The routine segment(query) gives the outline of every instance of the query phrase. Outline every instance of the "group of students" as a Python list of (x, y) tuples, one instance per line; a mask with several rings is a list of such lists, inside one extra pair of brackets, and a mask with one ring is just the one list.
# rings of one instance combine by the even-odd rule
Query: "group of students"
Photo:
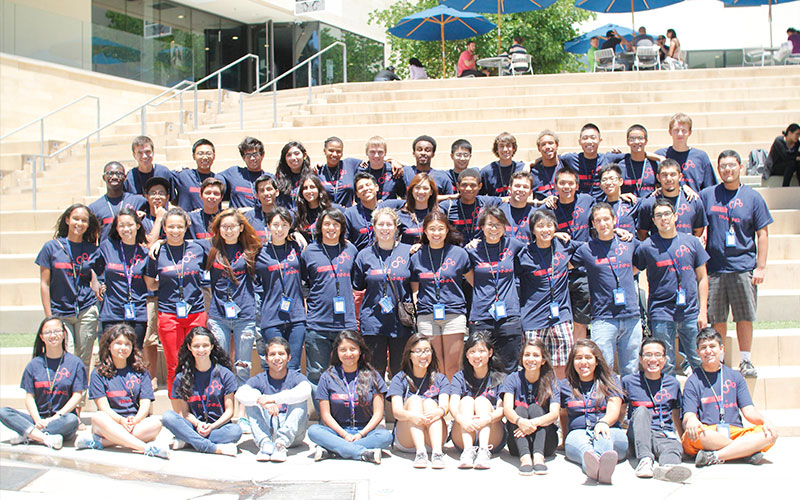
[[(692, 119), (679, 113), (669, 121), (674, 146), (653, 154), (646, 152), (647, 130), (636, 124), (626, 132), (630, 153), (599, 153), (600, 128), (588, 123), (580, 132), (581, 153), (558, 154), (558, 135), (546, 129), (536, 139), (541, 158), (530, 166), (513, 159), (518, 145), (511, 133), (499, 134), (492, 147), (497, 160), (479, 170), (469, 167), (472, 147), (463, 139), (451, 146), (452, 170), (431, 169), (437, 145), (431, 136), (419, 136), (411, 146), (416, 164), (405, 166), (387, 157), (386, 142), (377, 136), (366, 142), (367, 161), (343, 157), (343, 140), (333, 137), (324, 142), (325, 163), (313, 167), (304, 145), (293, 141), (283, 147), (275, 175), (263, 171), (264, 146), (258, 139), (246, 138), (238, 147), (244, 163), (213, 174), (214, 145), (201, 138), (192, 148), (197, 167), (174, 172), (153, 162), (153, 140), (138, 136), (131, 147), (138, 166), (127, 173), (118, 161), (103, 167), (107, 193), (88, 207), (75, 203), (59, 217), (55, 236), (38, 254), (44, 314), (61, 322), (65, 345), (88, 369), (99, 320), (107, 354), (97, 376), (113, 379), (133, 355), (131, 379), (121, 378), (146, 399), (153, 394), (157, 343), (163, 348), (174, 415), (164, 416), (164, 425), (198, 450), (231, 453), (239, 435), (226, 423), (238, 416), (238, 430), (258, 435), (260, 456), (278, 461), (306, 428), (301, 414), (283, 411), (303, 404), (313, 388), (320, 403), (321, 428), (310, 427), (310, 438), (340, 456), (378, 458), (387, 436), (380, 427), (385, 381), (408, 370), (413, 338), (427, 343), (428, 361), (457, 391), (436, 408), (424, 402), (393, 408), (419, 426), (443, 419), (448, 410), (463, 430), (452, 433), (457, 446), (477, 436), (478, 447), (463, 446), (474, 464), (487, 464), (491, 425), (500, 427), (499, 374), (515, 374), (528, 342), (537, 340), (557, 379), (568, 378), (575, 350), (591, 325), (591, 337), (606, 363), (624, 376), (636, 374), (644, 322), (664, 344), (668, 373), (674, 373), (674, 337), (679, 334), (682, 352), (695, 372), (702, 362), (693, 347), (699, 329), (710, 323), (724, 336), (727, 312), (732, 306), (742, 354), (741, 373), (753, 377), (747, 334), (755, 315), (755, 285), (763, 279), (769, 211), (758, 193), (739, 182), (741, 159), (731, 150), (719, 155), (720, 185), (704, 152), (686, 146)], [(89, 397), (107, 400), (92, 425), (96, 435), (78, 439), (82, 446), (100, 447), (112, 442), (164, 457), (166, 449), (144, 445), (154, 429), (147, 417), (149, 408), (132, 408), (133, 393), (99, 386)], [(304, 349), (307, 381), (293, 376), (288, 388), (270, 359), (296, 373)], [(650, 289), (647, 309), (641, 306), (636, 273), (646, 269)], [(250, 380), (253, 347), (258, 344), (266, 379)], [(492, 359), (501, 367), (482, 389), (474, 383)], [(294, 430), (280, 435), (263, 410), (273, 416), (285, 415)], [(237, 409), (232, 397), (211, 403), (209, 388), (237, 392)], [(363, 357), (378, 375), (348, 376)], [(191, 377), (188, 370), (210, 366), (197, 352), (210, 356), (213, 373)], [(418, 395), (424, 381), (408, 377), (405, 388)], [(411, 430), (406, 436), (417, 451), (424, 433)], [(469, 352), (476, 342), (484, 347), (483, 366)], [(371, 402), (380, 407), (368, 416), (354, 410)], [(477, 392), (491, 391), (490, 406), (474, 398)], [(432, 441), (434, 466), (441, 464), (441, 450)], [(261, 396), (292, 389), (286, 400)], [(179, 433), (195, 429), (205, 441)], [(697, 238), (708, 225), (707, 246)], [(361, 448), (348, 445), (367, 439)]]

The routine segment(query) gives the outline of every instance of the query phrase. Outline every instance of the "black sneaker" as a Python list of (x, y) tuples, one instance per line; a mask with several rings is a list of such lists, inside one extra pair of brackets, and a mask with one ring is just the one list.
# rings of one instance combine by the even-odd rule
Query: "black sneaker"
[(544, 464), (535, 464), (533, 467), (534, 473), (537, 475), (544, 475), (548, 474), (548, 467)]
[(361, 456), (361, 460), (364, 461), (376, 464), (381, 464), (381, 453), (382, 453), (380, 449), (368, 449), (363, 452)]
[(695, 466), (699, 468), (702, 467), (714, 465), (724, 463), (724, 460), (719, 459), (714, 451), (708, 451), (702, 450), (698, 452), (695, 461)]
[(758, 373), (752, 362), (748, 360), (742, 360), (739, 366), (739, 370), (742, 376), (749, 378), (757, 378)]
[(534, 466), (531, 464), (525, 464), (519, 466), (519, 474), (525, 476), (529, 476), (534, 474)]
[(750, 456), (745, 458), (745, 462), (752, 465), (759, 465), (760, 463), (763, 459), (763, 453), (759, 451)]

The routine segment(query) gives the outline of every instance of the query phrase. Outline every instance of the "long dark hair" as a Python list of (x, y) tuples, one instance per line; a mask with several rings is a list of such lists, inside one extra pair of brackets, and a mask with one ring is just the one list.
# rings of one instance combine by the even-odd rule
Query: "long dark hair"
[(66, 353), (66, 335), (69, 333), (62, 319), (56, 316), (51, 315), (46, 317), (40, 322), (34, 342), (32, 358), (45, 354), (46, 350), (44, 342), (41, 337), (45, 324), (51, 321), (57, 321), (60, 323), (64, 336), (62, 339), (62, 348)]
[(109, 349), (114, 340), (123, 335), (131, 344), (132, 348), (131, 353), (127, 359), (127, 366), (132, 370), (136, 372), (143, 373), (147, 370), (147, 363), (143, 360), (141, 352), (136, 344), (136, 336), (135, 332), (131, 326), (125, 323), (117, 323), (108, 328), (101, 337), (99, 344), (98, 362), (96, 368), (97, 372), (106, 378), (110, 378), (116, 375), (117, 369), (115, 366)]
[(520, 377), (525, 379), (525, 370), (522, 362), (525, 349), (528, 347), (535, 347), (540, 350), (542, 357), (542, 363), (540, 367), (536, 400), (542, 403), (550, 400), (553, 395), (552, 387), (556, 379), (555, 373), (551, 361), (549, 351), (542, 340), (537, 338), (533, 338), (526, 341), (522, 346), (520, 353), (519, 364), (524, 368), (520, 372)]
[(441, 222), (447, 226), (447, 234), (445, 244), (449, 244), (459, 246), (463, 240), (462, 236), (449, 220), (446, 214), (438, 210), (433, 210), (427, 214), (423, 221), (423, 229), (420, 242), (424, 245), (429, 245), (430, 243), (426, 234), (425, 230), (431, 223), (436, 221)]
[(117, 227), (118, 221), (120, 216), (131, 216), (139, 227), (138, 227), (135, 238), (136, 243), (141, 245), (146, 243), (146, 232), (143, 227), (141, 220), (135, 209), (126, 206), (121, 208), (114, 218), (108, 235), (109, 239), (119, 242), (122, 239), (118, 232)]
[[(412, 377), (413, 371), (413, 366), (410, 359), (411, 351), (415, 345), (423, 341), (428, 343), (432, 351), (433, 349), (430, 337), (419, 333), (415, 333), (409, 337), (403, 352), (401, 362), (401, 369), (405, 374), (410, 392), (416, 392), (418, 388)], [(427, 368), (426, 374), (429, 386), (433, 384), (436, 376), (439, 371), (437, 356), (432, 352), (431, 361)]]
[(207, 269), (210, 270), (214, 263), (221, 264), (233, 284), (238, 286), (238, 281), (235, 276), (226, 252), (226, 243), (222, 236), (220, 227), (223, 219), (227, 217), (234, 217), (237, 223), (243, 227), (237, 239), (244, 253), (247, 273), (252, 276), (255, 274), (255, 260), (261, 248), (261, 241), (256, 231), (239, 211), (234, 208), (228, 208), (219, 213), (212, 222), (210, 229), (213, 235), (212, 244), (207, 261)]
[(296, 147), (303, 153), (303, 161), (300, 173), (301, 179), (311, 172), (310, 167), (310, 159), (304, 146), (300, 142), (292, 141), (284, 145), (281, 151), (280, 156), (276, 170), (277, 187), (280, 195), (284, 196), (291, 197), (293, 188), (291, 180), (292, 172), (286, 161), (286, 156), (291, 148)]
[[(484, 389), (498, 386), (502, 383), (505, 377), (502, 367), (501, 361), (495, 352), (494, 343), (491, 336), (491, 332), (486, 330), (479, 330), (470, 334), (466, 340), (464, 345), (462, 359), (462, 370), (468, 390), (474, 393), (479, 390), (482, 385)], [(487, 382), (485, 385), (475, 377), (474, 370), (467, 357), (467, 352), (473, 347), (482, 343), (488, 349), (492, 351), (488, 364)]]
[(370, 363), (370, 351), (362, 336), (356, 332), (351, 330), (343, 330), (338, 334), (333, 343), (328, 371), (331, 375), (340, 380), (345, 386), (347, 381), (341, 379), (339, 372), (337, 368), (341, 367), (341, 361), (338, 355), (338, 349), (341, 343), (346, 340), (351, 342), (357, 345), (360, 351), (358, 363), (357, 380), (356, 390), (358, 401), (361, 405), (365, 405), (369, 403), (369, 392), (372, 387), (377, 387), (377, 379), (379, 376)]
[(611, 396), (613, 392), (622, 393), (621, 389), (617, 385), (612, 375), (611, 370), (604, 358), (601, 351), (595, 342), (589, 339), (580, 339), (575, 341), (568, 358), (567, 369), (567, 379), (572, 388), (573, 395), (576, 397), (582, 397), (579, 390), (581, 381), (579, 376), (574, 367), (574, 362), (578, 348), (584, 347), (589, 348), (596, 360), (596, 365), (593, 380), (596, 382), (597, 392), (603, 396), (603, 399), (607, 399)]
[(195, 337), (199, 335), (208, 337), (211, 346), (210, 359), (213, 367), (212, 378), (219, 377), (218, 368), (220, 365), (232, 371), (233, 369), (230, 358), (211, 331), (205, 327), (199, 326), (191, 329), (185, 338), (179, 350), (178, 356), (178, 360), (175, 373), (183, 373), (180, 385), (175, 392), (177, 397), (185, 400), (192, 396), (195, 387), (194, 383), (195, 375), (195, 360), (193, 355), (190, 350), (191, 343)]
[(89, 223), (87, 228), (83, 235), (82, 240), (88, 243), (97, 244), (101, 229), (99, 221), (92, 211), (85, 204), (79, 203), (75, 203), (66, 209), (58, 218), (54, 235), (54, 238), (67, 237), (69, 230), (67, 222), (73, 211), (79, 208), (83, 209), (87, 212)]
[(320, 178), (316, 174), (308, 173), (301, 176), (299, 183), (298, 194), (296, 200), (297, 222), (298, 226), (303, 229), (311, 225), (314, 221), (307, 220), (310, 210), (308, 203), (302, 195), (302, 191), (306, 181), (311, 180), (318, 189), (318, 198), (320, 211), (324, 211), (332, 207), (332, 203), (329, 196), (325, 190)]

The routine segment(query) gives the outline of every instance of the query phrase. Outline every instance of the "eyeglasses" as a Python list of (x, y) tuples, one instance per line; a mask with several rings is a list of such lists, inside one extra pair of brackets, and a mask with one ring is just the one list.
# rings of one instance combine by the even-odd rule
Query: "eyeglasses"
[(664, 354), (662, 353), (658, 353), (648, 352), (650, 353), (646, 353), (642, 354), (642, 357), (646, 359), (660, 359), (664, 358)]
[(469, 159), (471, 158), (471, 154), (466, 153), (460, 154), (461, 153), (457, 153), (452, 156), (456, 159), (461, 159), (461, 160), (465, 159)]
[(158, 190), (152, 190), (147, 193), (147, 195), (153, 197), (157, 196), (162, 197), (166, 197), (167, 195), (166, 191)]
[(227, 231), (233, 231), (240, 228), (241, 226), (240, 224), (228, 225), (230, 224), (225, 224), (220, 226), (221, 229)]
[(674, 213), (672, 212), (658, 212), (660, 213), (656, 213), (653, 215), (653, 219), (661, 219), (668, 218), (674, 215)]
[(263, 155), (259, 152), (253, 152), (249, 153), (245, 153), (243, 156), (244, 159), (256, 159), (262, 156)]
[(124, 172), (116, 171), (109, 171), (109, 172), (104, 173), (105, 177), (111, 178), (114, 177), (118, 177), (122, 178), (126, 176)]
[(214, 152), (197, 152), (196, 151), (195, 156), (202, 157), (210, 157), (214, 156)]
[(620, 180), (622, 178), (618, 176), (605, 176), (601, 179), (600, 183), (614, 183)]
[(429, 355), (433, 352), (431, 348), (422, 348), (420, 349), (414, 349), (410, 351), (412, 355), (413, 354), (418, 356), (423, 355)]
[(504, 228), (503, 224), (493, 223), (486, 223), (485, 226), (486, 227), (490, 229), (504, 229)]
[(63, 333), (63, 329), (59, 329), (55, 330), (43, 330), (42, 333), (43, 336), (47, 336), (58, 335)]

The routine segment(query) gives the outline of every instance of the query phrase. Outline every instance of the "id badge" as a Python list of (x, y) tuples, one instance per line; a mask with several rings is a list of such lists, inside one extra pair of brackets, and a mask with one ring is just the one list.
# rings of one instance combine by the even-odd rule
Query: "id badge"
[(230, 301), (225, 303), (224, 307), (226, 319), (236, 319), (238, 316), (239, 309), (238, 305), (234, 302)]
[(393, 304), (391, 299), (387, 296), (383, 296), (379, 302), (379, 306), (380, 305), (383, 312), (388, 314), (392, 312), (393, 310)]
[(210, 271), (207, 270), (203, 272), (202, 280), (205, 281), (210, 281), (211, 279), (211, 275)]
[(729, 439), (730, 439), (730, 425), (726, 423), (720, 423), (716, 425), (716, 431), (724, 435)]
[(445, 318), (445, 308), (444, 304), (434, 304), (433, 307), (433, 319), (436, 320), (444, 320)]
[(559, 303), (558, 303), (554, 301), (550, 303), (550, 317), (553, 319), (558, 319), (560, 316), (560, 310)]
[(686, 304), (686, 294), (685, 290), (682, 289), (678, 289), (676, 301), (676, 305), (681, 306), (685, 306)]
[(184, 301), (180, 301), (176, 303), (176, 316), (180, 319), (184, 319), (188, 317), (189, 308), (188, 304)]
[(500, 320), (506, 318), (507, 316), (506, 303), (502, 300), (498, 300), (493, 303), (494, 311), (493, 315), (495, 320)]
[(344, 297), (338, 296), (333, 298), (333, 306), (334, 314), (345, 314), (346, 308)]
[(281, 299), (279, 307), (280, 312), (288, 313), (290, 311), (292, 304), (292, 298), (286, 296), (282, 296)]
[(625, 305), (626, 300), (625, 299), (625, 292), (624, 288), (620, 287), (613, 290), (614, 302), (615, 305)]
[(677, 440), (679, 439), (677, 435), (674, 431), (668, 430), (666, 431), (664, 431), (666, 437), (670, 439), (674, 439)]
[(732, 230), (726, 233), (726, 247), (731, 248), (735, 248), (736, 246), (736, 236), (735, 234)]
[(128, 303), (124, 305), (124, 319), (127, 320), (135, 320), (136, 317), (135, 306), (133, 303)]

